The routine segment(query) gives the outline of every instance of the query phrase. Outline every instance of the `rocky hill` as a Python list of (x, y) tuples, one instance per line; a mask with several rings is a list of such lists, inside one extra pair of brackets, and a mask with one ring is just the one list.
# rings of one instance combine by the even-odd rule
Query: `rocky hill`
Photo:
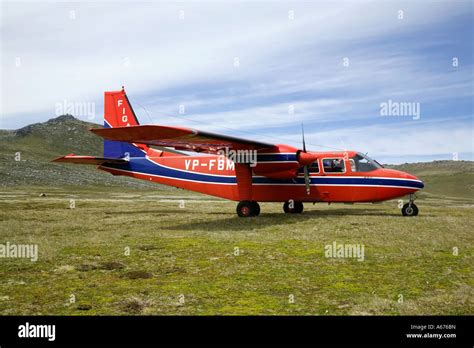
[(103, 143), (101, 138), (93, 134), (89, 129), (100, 127), (100, 125), (79, 120), (70, 115), (63, 115), (43, 123), (32, 124), (17, 130), (0, 130), (0, 186), (36, 185), (41, 186), (84, 185), (111, 186), (120, 186), (141, 188), (146, 187), (160, 188), (161, 186), (123, 177), (115, 177), (107, 173), (97, 170), (95, 166), (72, 165), (51, 163), (53, 158), (72, 153), (79, 155), (92, 155), (101, 156), (103, 152)]

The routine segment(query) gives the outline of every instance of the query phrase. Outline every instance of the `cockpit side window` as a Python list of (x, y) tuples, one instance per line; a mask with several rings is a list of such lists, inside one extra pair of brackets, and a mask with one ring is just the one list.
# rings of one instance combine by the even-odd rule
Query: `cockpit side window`
[(359, 153), (355, 156), (351, 158), (350, 157), (351, 168), (353, 172), (367, 172), (372, 171), (376, 169), (382, 168), (382, 166), (375, 161), (364, 155)]
[(345, 171), (345, 166), (344, 159), (342, 158), (326, 158), (322, 160), (323, 165), (323, 169), (325, 173), (344, 173)]
[(357, 169), (354, 159), (350, 158), (352, 159), (349, 159), (350, 164), (351, 168), (352, 173), (353, 172), (356, 172), (357, 170)]

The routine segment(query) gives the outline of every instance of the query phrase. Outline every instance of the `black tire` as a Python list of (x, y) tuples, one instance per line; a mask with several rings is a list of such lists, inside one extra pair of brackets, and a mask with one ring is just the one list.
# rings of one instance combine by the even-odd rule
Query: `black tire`
[(252, 206), (253, 213), (252, 211), (252, 216), (258, 216), (260, 213), (260, 207), (258, 203), (259, 202), (253, 201), (251, 202), (253, 207)]
[(239, 217), (250, 217), (258, 215), (260, 211), (260, 208), (257, 202), (253, 201), (249, 201), (248, 200), (244, 201), (240, 201), (237, 206), (236, 210)]
[(301, 202), (295, 202), (295, 213), (300, 214), (303, 212), (304, 208), (303, 203)]
[(419, 211), (417, 207), (414, 203), (413, 204), (412, 202), (410, 207), (410, 203), (406, 203), (402, 208), (402, 215), (405, 216), (417, 216)]
[(298, 201), (294, 201), (293, 203), (293, 207), (291, 209), (290, 205), (290, 201), (286, 201), (283, 206), (283, 209), (285, 213), (294, 214), (298, 214), (303, 212), (304, 207), (302, 202)]

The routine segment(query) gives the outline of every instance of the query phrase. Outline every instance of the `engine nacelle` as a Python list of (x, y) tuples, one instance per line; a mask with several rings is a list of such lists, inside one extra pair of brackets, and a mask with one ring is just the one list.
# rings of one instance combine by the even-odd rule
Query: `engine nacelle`
[(319, 155), (317, 154), (304, 152), (300, 150), (299, 150), (297, 154), (297, 159), (299, 163), (300, 166), (304, 166), (309, 165), (318, 159)]
[(310, 164), (317, 160), (319, 154), (304, 152), (301, 150), (285, 145), (279, 145), (274, 149), (266, 151), (259, 151), (257, 158), (257, 163), (253, 170), (253, 174), (275, 179), (290, 179), (296, 177), (300, 168)]

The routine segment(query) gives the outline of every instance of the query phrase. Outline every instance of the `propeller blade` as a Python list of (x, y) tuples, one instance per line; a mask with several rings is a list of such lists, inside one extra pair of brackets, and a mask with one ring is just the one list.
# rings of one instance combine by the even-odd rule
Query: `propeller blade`
[(304, 166), (304, 175), (306, 190), (306, 194), (309, 195), (310, 193), (310, 180), (308, 166)]
[(303, 124), (301, 124), (302, 132), (302, 138), (303, 148), (303, 152), (307, 153), (305, 152), (308, 152), (306, 150), (305, 139), (304, 132), (304, 128)]
[[(304, 171), (304, 176), (306, 191), (307, 195), (310, 195), (310, 184), (309, 167), (308, 165), (304, 165), (303, 167)], [(302, 122), (301, 126), (302, 134), (302, 138), (303, 152), (306, 153), (307, 153), (305, 141), (304, 130), (304, 126)]]

